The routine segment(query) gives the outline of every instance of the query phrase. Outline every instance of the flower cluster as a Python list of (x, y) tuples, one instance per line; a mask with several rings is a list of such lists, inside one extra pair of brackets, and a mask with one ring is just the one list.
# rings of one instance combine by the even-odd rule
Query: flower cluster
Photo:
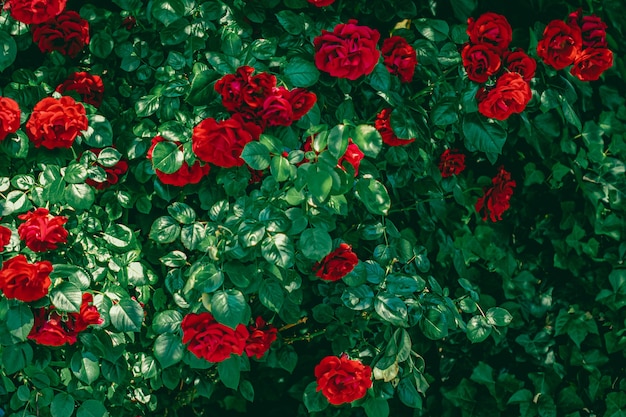
[(188, 314), (183, 318), (181, 326), (183, 331), (182, 342), (188, 344), (187, 349), (199, 358), (215, 363), (221, 362), (229, 358), (231, 354), (241, 355), (245, 352), (247, 356), (259, 359), (268, 351), (272, 343), (276, 340), (277, 329), (268, 324), (260, 317), (256, 318), (255, 325), (248, 328), (241, 323), (234, 329), (218, 322), (211, 313), (204, 312), (198, 314), (192, 313)]
[(28, 338), (41, 345), (52, 346), (61, 346), (67, 343), (71, 345), (75, 343), (77, 339), (77, 335), (85, 330), (91, 325), (98, 325), (104, 322), (97, 309), (93, 304), (93, 296), (89, 293), (82, 293), (82, 300), (79, 312), (65, 313), (60, 312), (52, 305), (48, 307), (40, 308), (35, 315), (35, 320), (34, 325), (29, 334)]
[(493, 223), (502, 219), (502, 215), (510, 206), (510, 199), (513, 193), (513, 189), (516, 185), (515, 181), (511, 179), (511, 174), (501, 166), (496, 176), (492, 178), (492, 182), (493, 186), (484, 191), (484, 195), (478, 199), (475, 205), (476, 211), (482, 214), (482, 219), (486, 221), (488, 217)]
[(537, 55), (548, 65), (559, 70), (571, 65), (570, 73), (582, 81), (593, 81), (598, 79), (602, 73), (613, 65), (613, 52), (607, 48), (606, 33), (606, 24), (596, 15), (583, 16), (581, 8), (569, 15), (567, 21), (555, 20), (549, 22), (544, 31), (542, 39), (537, 43)]
[(495, 85), (482, 86), (477, 95), (479, 112), (487, 117), (505, 121), (512, 113), (521, 113), (532, 97), (529, 81), (535, 76), (536, 62), (521, 49), (508, 50), (512, 39), (512, 28), (505, 17), (495, 13), (489, 12), (482, 15), (477, 19), (469, 18), (467, 31), (470, 40), (463, 48), (461, 53), (464, 67), (470, 80), (483, 84), (495, 77)]
[(352, 250), (351, 246), (345, 243), (341, 243), (334, 251), (329, 254), (321, 261), (315, 264), (313, 268), (316, 272), (316, 276), (327, 281), (335, 281), (339, 280), (352, 271), (358, 263), (358, 257)]

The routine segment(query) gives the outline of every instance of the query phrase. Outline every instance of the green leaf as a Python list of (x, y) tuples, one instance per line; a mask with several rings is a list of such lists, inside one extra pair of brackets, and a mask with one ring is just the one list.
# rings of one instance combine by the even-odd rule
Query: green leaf
[(245, 321), (246, 309), (247, 306), (245, 298), (241, 291), (233, 289), (216, 291), (211, 298), (211, 310), (213, 315), (217, 321), (225, 325), (234, 329), (241, 323)]
[(138, 302), (129, 298), (123, 298), (118, 303), (113, 305), (109, 311), (111, 323), (118, 331), (127, 332), (137, 332), (140, 330), (143, 321), (144, 313), (142, 308)]
[(3, 30), (4, 31), (0, 31), (0, 73), (12, 65), (16, 58), (17, 54), (17, 46), (15, 41), (10, 34)]
[(432, 340), (439, 340), (448, 335), (448, 325), (446, 317), (444, 313), (438, 309), (431, 306), (422, 317), (419, 323), (420, 328), (426, 337)]
[(343, 304), (347, 307), (353, 310), (369, 310), (373, 304), (374, 293), (368, 285), (360, 285), (358, 286), (353, 286), (345, 288), (341, 297)]
[(270, 151), (267, 146), (260, 142), (256, 141), (253, 141), (246, 144), (241, 154), (241, 158), (253, 169), (258, 170), (263, 170), (269, 167), (271, 159)]
[(305, 22), (303, 17), (289, 10), (283, 10), (275, 14), (279, 23), (289, 34), (294, 35), (299, 35), (304, 30), (305, 26)]
[(287, 180), (292, 175), (292, 171), (295, 175), (296, 170), (294, 166), (291, 165), (287, 159), (281, 155), (277, 155), (272, 158), (270, 166), (270, 173), (277, 181), (282, 182)]
[(273, 279), (264, 279), (261, 284), (259, 290), (259, 301), (266, 307), (273, 312), (278, 313), (282, 307), (285, 297), (284, 292), (280, 284), (277, 280)]
[(152, 152), (152, 163), (154, 168), (165, 173), (170, 174), (178, 171), (181, 167), (185, 159), (183, 153), (175, 143), (167, 141), (163, 141), (158, 143), (157, 143)]
[(108, 417), (109, 414), (102, 402), (94, 399), (90, 399), (83, 402), (76, 412), (76, 417)]
[(353, 141), (367, 157), (375, 158), (378, 155), (382, 148), (382, 138), (379, 132), (375, 127), (368, 125), (358, 125), (355, 129), (353, 138)]
[(239, 386), (239, 390), (243, 398), (252, 403), (254, 400), (254, 388), (251, 382), (247, 380), (241, 380)]
[(498, 307), (494, 307), (489, 309), (486, 313), (487, 322), (492, 325), (499, 326), (508, 326), (511, 322), (513, 318), (511, 314), (506, 310), (502, 308)]
[(262, 256), (269, 262), (284, 268), (290, 268), (294, 262), (294, 247), (290, 239), (286, 234), (281, 233), (277, 233), (273, 235), (267, 236), (261, 243)]
[(73, 397), (69, 394), (62, 392), (56, 394), (50, 405), (50, 410), (52, 417), (71, 417), (74, 411), (75, 402)]
[(97, 31), (91, 38), (89, 44), (89, 48), (93, 55), (97, 57), (102, 59), (106, 59), (111, 53), (115, 45), (114, 40), (112, 36), (106, 32), (102, 31)]
[(176, 333), (179, 331), (182, 320), (183, 317), (181, 313), (175, 310), (168, 310), (157, 313), (155, 316), (152, 323), (152, 328), (157, 334), (170, 333)]
[(445, 40), (448, 38), (449, 28), (448, 24), (443, 20), (423, 18), (420, 18), (413, 21), (416, 28), (425, 38), (433, 42), (437, 42)]
[(250, 51), (251, 55), (260, 60), (268, 60), (276, 54), (277, 44), (276, 40), (272, 39), (255, 39), (250, 46)]
[(23, 369), (31, 363), (33, 359), (33, 348), (27, 343), (22, 344), (17, 344), (4, 347), (3, 346), (1, 358), (4, 371), (8, 376)]
[(228, 388), (237, 389), (240, 379), (240, 361), (239, 357), (230, 355), (232, 356), (219, 363), (217, 367), (219, 377), (222, 383)]
[(408, 407), (417, 409), (421, 409), (423, 401), (421, 396), (417, 390), (415, 380), (412, 375), (401, 379), (401, 380), (397, 388), (398, 397), (402, 403)]
[(93, 204), (95, 200), (95, 193), (93, 188), (88, 185), (84, 184), (69, 184), (64, 190), (63, 195), (67, 204), (68, 204), (75, 209), (80, 210), (86, 210), (90, 208)]
[(288, 62), (284, 69), (284, 77), (290, 86), (295, 87), (310, 87), (317, 83), (320, 73), (315, 64), (309, 61), (297, 57), (288, 61)]
[(100, 366), (96, 357), (90, 352), (85, 352), (81, 354), (81, 352), (75, 352), (71, 359), (71, 369), (74, 375), (81, 381), (87, 384), (91, 384), (99, 378), (100, 374)]
[(507, 134), (505, 129), (495, 121), (491, 121), (477, 114), (470, 114), (465, 116), (462, 127), (465, 138), (465, 145), (468, 151), (472, 152), (479, 151), (489, 153), (500, 154), (505, 143)]
[(101, 115), (97, 114), (88, 115), (88, 129), (83, 134), (83, 139), (86, 144), (92, 147), (99, 148), (104, 148), (113, 144), (113, 129), (109, 121)]
[(152, 16), (159, 21), (165, 25), (166, 27), (183, 16), (185, 12), (185, 6), (183, 0), (154, 0), (152, 7)]
[(153, 115), (159, 108), (160, 100), (160, 96), (154, 95), (147, 95), (140, 98), (135, 104), (135, 110), (137, 117), (147, 117)]
[(29, 334), (34, 324), (34, 318), (31, 310), (27, 304), (22, 303), (13, 306), (6, 312), (6, 327), (14, 341), (26, 341)]
[(104, 240), (108, 243), (109, 247), (121, 250), (126, 250), (135, 240), (133, 232), (129, 227), (123, 224), (111, 223), (106, 229), (103, 236)]
[(386, 215), (391, 205), (390, 197), (384, 185), (377, 180), (370, 178), (360, 178), (356, 184), (356, 190), (358, 198), (362, 201), (369, 212), (376, 215)]
[(459, 117), (459, 104), (456, 98), (447, 97), (437, 102), (431, 114), (431, 119), (433, 123), (437, 126), (445, 126), (456, 123)]
[(173, 202), (167, 209), (169, 214), (177, 221), (183, 224), (190, 224), (194, 222), (196, 218), (196, 213), (192, 207), (187, 204), (180, 202)]
[(70, 282), (63, 282), (59, 285), (55, 286), (53, 290), (50, 293), (50, 298), (52, 303), (55, 307), (58, 310), (66, 312), (79, 312), (82, 302), (82, 294), (80, 289), (74, 284)]
[(396, 326), (408, 327), (408, 312), (406, 304), (399, 298), (385, 293), (381, 293), (375, 298), (374, 303), (375, 309), (378, 315), (384, 320)]
[(468, 338), (472, 343), (476, 343), (484, 341), (491, 333), (493, 329), (492, 325), (490, 325), (486, 318), (481, 316), (473, 316), (467, 324), (467, 334)]
[(388, 417), (390, 412), (388, 403), (386, 399), (380, 398), (369, 398), (363, 405), (367, 417)]
[(325, 230), (318, 228), (310, 228), (303, 231), (298, 242), (298, 247), (306, 258), (316, 261), (319, 261), (331, 252), (332, 248), (332, 240), (329, 234)]
[(307, 385), (304, 391), (303, 398), (303, 402), (309, 413), (320, 412), (324, 410), (328, 407), (329, 403), (328, 401), (321, 392), (322, 391), (317, 391), (317, 382), (313, 381)]
[(177, 221), (169, 216), (161, 216), (155, 220), (151, 227), (149, 234), (149, 238), (159, 243), (165, 244), (174, 242), (180, 234), (181, 228)]
[(389, 91), (391, 84), (391, 74), (387, 68), (384, 64), (379, 62), (374, 68), (371, 74), (368, 75), (367, 80), (373, 89), (378, 90), (378, 91), (385, 92)]
[(161, 364), (162, 368), (167, 368), (181, 361), (185, 352), (185, 348), (181, 341), (180, 337), (174, 334), (168, 333), (163, 333), (156, 338), (153, 349), (156, 360)]
[(198, 106), (207, 105), (216, 94), (216, 93), (213, 87), (213, 82), (220, 77), (217, 72), (209, 70), (195, 71), (199, 64), (195, 64), (193, 71), (194, 75), (191, 81), (191, 85), (186, 97), (185, 96), (185, 101), (191, 105)]

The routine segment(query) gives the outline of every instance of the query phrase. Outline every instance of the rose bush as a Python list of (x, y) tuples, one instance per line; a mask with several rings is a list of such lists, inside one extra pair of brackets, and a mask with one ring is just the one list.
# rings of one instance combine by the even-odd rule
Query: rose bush
[(622, 415), (626, 398), (623, 362), (625, 353), (626, 119), (623, 2), (554, 0), (507, 2), (464, 0), (430, 2), (345, 0), (115, 0), (111, 2), (7, 0), (0, 11), (0, 254), (0, 416), (89, 417), (279, 415), (333, 417), (387, 417), (391, 415), (616, 417)]

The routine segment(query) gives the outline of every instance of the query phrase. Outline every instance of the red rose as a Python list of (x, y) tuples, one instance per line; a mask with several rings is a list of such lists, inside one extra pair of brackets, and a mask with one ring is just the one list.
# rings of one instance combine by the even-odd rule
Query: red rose
[(92, 75), (86, 72), (74, 72), (62, 83), (54, 90), (62, 94), (68, 91), (74, 91), (81, 96), (83, 102), (90, 104), (96, 107), (100, 106), (102, 102), (104, 90), (104, 86), (101, 77), (97, 75)]
[(314, 370), (314, 374), (317, 380), (317, 391), (321, 391), (331, 405), (339, 405), (357, 400), (362, 398), (366, 395), (367, 391), (372, 385), (372, 371), (370, 366), (364, 365), (358, 360), (351, 360), (345, 354), (340, 357), (330, 356), (323, 358)]
[(85, 46), (89, 44), (90, 39), (88, 22), (80, 17), (80, 15), (74, 11), (65, 11), (53, 19), (30, 27), (33, 34), (33, 42), (38, 44), (40, 50), (45, 53), (53, 51), (57, 51), (62, 54), (74, 58), (82, 51)]
[(580, 28), (577, 26), (571, 26), (560, 20), (553, 20), (545, 28), (542, 39), (538, 42), (537, 49), (538, 56), (547, 64), (558, 70), (562, 69), (572, 64), (577, 58), (581, 51), (582, 45), (582, 37)]
[(360, 163), (364, 156), (364, 154), (357, 145), (353, 143), (352, 139), (349, 139), (349, 143), (346, 150), (344, 154), (338, 161), (338, 166), (343, 169), (343, 162), (346, 161), (353, 167), (355, 171), (354, 176), (356, 177), (358, 174)]
[(5, 246), (9, 244), (11, 239), (12, 233), (11, 229), (8, 228), (0, 225), (0, 252), (4, 251)]
[(587, 48), (579, 55), (571, 69), (570, 73), (582, 81), (596, 81), (602, 73), (613, 65), (613, 54), (611, 50), (604, 48)]
[(384, 143), (390, 146), (403, 146), (411, 143), (415, 141), (415, 138), (403, 139), (398, 138), (395, 134), (391, 125), (391, 121), (390, 117), (393, 110), (389, 108), (385, 108), (376, 116), (375, 127), (381, 135)]
[(351, 246), (345, 243), (341, 243), (336, 249), (325, 257), (322, 261), (315, 264), (313, 269), (317, 271), (315, 276), (327, 281), (337, 281), (339, 280), (352, 271), (358, 262), (358, 256), (352, 251)]
[(377, 46), (380, 36), (379, 32), (366, 26), (358, 26), (357, 21), (352, 19), (346, 24), (341, 23), (335, 26), (333, 33), (322, 29), (322, 35), (314, 37), (315, 54), (315, 63), (318, 69), (328, 73), (334, 77), (356, 80), (361, 76), (371, 73), (376, 65), (380, 56)]
[(315, 104), (317, 100), (317, 97), (314, 93), (310, 92), (303, 88), (296, 88), (288, 92), (287, 99), (290, 103), (292, 108), (293, 114), (293, 121), (300, 120)]
[(244, 161), (240, 158), (242, 150), (247, 143), (258, 139), (261, 133), (261, 128), (253, 123), (244, 121), (240, 114), (235, 114), (229, 119), (219, 122), (212, 118), (205, 119), (194, 127), (192, 136), (193, 148), (193, 152), (203, 161), (225, 168), (244, 165)]
[(93, 305), (93, 295), (89, 293), (84, 293), (82, 296), (82, 301), (79, 313), (69, 313), (66, 325), (70, 332), (70, 333), (75, 335), (87, 329), (91, 325), (98, 325), (103, 323), (104, 321), (97, 309), (97, 307)]
[(442, 177), (446, 178), (453, 175), (457, 175), (462, 172), (465, 168), (465, 154), (459, 153), (457, 149), (449, 150), (451, 149), (446, 149), (440, 157), (440, 161), (438, 167), (441, 172)]
[(52, 264), (48, 261), (36, 262), (32, 264), (28, 262), (26, 257), (20, 254), (4, 262), (0, 271), (0, 288), (6, 297), (12, 299), (17, 299), (26, 302), (35, 301), (47, 295), (51, 282), (49, 275), (52, 270)]
[[(156, 169), (154, 169), (158, 179), (163, 183), (169, 185), (180, 187), (190, 184), (196, 184), (209, 173), (211, 167), (207, 164), (203, 164), (199, 161), (195, 161), (191, 167), (185, 160), (178, 171), (169, 174)], [(147, 156), (148, 160), (152, 160), (152, 153), (157, 143), (166, 140), (160, 136), (155, 136), (152, 140), (151, 146), (148, 151)], [(179, 142), (173, 142), (175, 143), (180, 146)]]
[(35, 316), (34, 319), (34, 325), (27, 338), (34, 341), (38, 344), (46, 346), (62, 346), (69, 342), (70, 345), (75, 343), (77, 339), (76, 334), (69, 333), (63, 324), (62, 316), (55, 311), (50, 312), (47, 308), (41, 308)]
[(317, 7), (323, 7), (328, 6), (334, 3), (336, 1), (334, 0), (307, 0), (309, 3)]
[(12, 17), (18, 21), (28, 25), (42, 23), (52, 19), (59, 14), (65, 9), (67, 0), (9, 0), (8, 5)]
[(243, 102), (249, 107), (248, 111), (255, 112), (261, 109), (266, 99), (274, 94), (277, 82), (275, 75), (263, 72), (261, 73), (250, 77), (249, 82), (245, 84), (242, 93)]
[[(91, 178), (86, 178), (85, 183), (99, 190), (105, 189), (112, 185), (117, 184), (120, 176), (124, 175), (128, 169), (128, 162), (120, 159), (115, 165), (111, 166), (104, 166), (96, 160), (91, 165), (96, 166), (102, 168), (105, 172), (106, 176), (106, 180), (99, 182)], [(90, 150), (97, 158), (102, 150), (102, 149), (92, 149)]]
[(482, 15), (475, 20), (471, 16), (468, 20), (467, 33), (472, 44), (489, 44), (501, 51), (507, 49), (512, 39), (512, 29), (506, 17), (492, 12), (489, 12)]
[(487, 92), (481, 89), (477, 95), (478, 101), (478, 109), (481, 114), (487, 117), (505, 121), (512, 113), (521, 113), (525, 108), (532, 96), (532, 92), (528, 83), (524, 80), (520, 74), (511, 72), (501, 75), (496, 82), (495, 87)]
[(582, 42), (583, 48), (588, 48), (592, 47), (603, 48), (607, 47), (606, 34), (607, 25), (602, 21), (600, 17), (593, 15), (587, 16), (583, 16), (581, 8), (576, 11), (571, 13), (568, 17), (568, 24), (571, 26), (575, 26), (580, 27), (582, 35)]
[(521, 49), (517, 48), (516, 50), (504, 52), (504, 64), (508, 71), (520, 74), (525, 81), (529, 82), (534, 76), (536, 69), (536, 61), (530, 57)]
[(417, 62), (416, 51), (405, 39), (399, 36), (394, 36), (385, 39), (381, 50), (384, 60), (384, 64), (390, 73), (400, 77), (401, 82), (407, 83), (412, 80)]
[(231, 354), (240, 355), (244, 352), (246, 341), (249, 337), (249, 333), (247, 329), (243, 324), (239, 324), (234, 330), (222, 324), (218, 323), (210, 313), (206, 312), (198, 314), (189, 314), (184, 317), (181, 324), (183, 332), (182, 343), (189, 343), (187, 347), (193, 354), (199, 358), (203, 358), (208, 361), (215, 363), (223, 361), (229, 358)]
[(293, 120), (293, 112), (291, 104), (288, 98), (288, 93), (287, 89), (277, 90), (276, 94), (268, 96), (263, 103), (263, 106), (260, 110), (260, 115), (264, 123), (270, 126), (288, 126), (292, 124)]
[(511, 179), (511, 175), (501, 166), (497, 175), (492, 180), (493, 186), (486, 190), (483, 196), (478, 199), (475, 206), (476, 211), (480, 214), (482, 211), (482, 219), (486, 220), (488, 216), (493, 223), (502, 219), (502, 215), (510, 206), (510, 199), (513, 193), (513, 189), (516, 185), (515, 181)]
[(124, 18), (122, 22), (122, 27), (129, 31), (133, 29), (135, 27), (136, 23), (136, 18), (133, 16), (128, 16)]
[(53, 216), (49, 214), (49, 210), (45, 208), (37, 208), (35, 211), (26, 213), (18, 216), (18, 218), (26, 221), (17, 228), (20, 239), (24, 240), (27, 247), (35, 252), (42, 252), (56, 249), (59, 243), (67, 243), (68, 231), (62, 226), (67, 222), (67, 218), (63, 216)]
[(224, 76), (216, 82), (214, 88), (222, 97), (222, 103), (227, 110), (231, 112), (239, 112), (243, 101), (243, 91), (249, 83), (250, 77), (254, 71), (253, 67), (243, 66), (237, 69), (236, 74), (228, 74)]
[(259, 316), (255, 321), (255, 325), (248, 328), (250, 335), (246, 342), (245, 351), (247, 356), (251, 358), (253, 356), (260, 360), (270, 348), (271, 344), (277, 339), (277, 329), (271, 325), (267, 325), (263, 318)]
[(12, 99), (7, 97), (0, 97), (0, 141), (4, 140), (9, 133), (13, 133), (19, 130), (21, 113), (18, 103)]
[(480, 83), (485, 83), (488, 79), (500, 69), (501, 63), (500, 55), (499, 51), (489, 44), (471, 44), (467, 43), (462, 50), (462, 54), (463, 65), (467, 73), (470, 80)]
[(70, 148), (73, 144), (80, 131), (88, 129), (88, 122), (84, 106), (68, 96), (64, 96), (59, 99), (47, 97), (38, 102), (33, 109), (33, 111), (26, 125), (26, 132), (29, 138), (34, 144), (38, 148), (42, 146), (48, 149), (63, 148)]

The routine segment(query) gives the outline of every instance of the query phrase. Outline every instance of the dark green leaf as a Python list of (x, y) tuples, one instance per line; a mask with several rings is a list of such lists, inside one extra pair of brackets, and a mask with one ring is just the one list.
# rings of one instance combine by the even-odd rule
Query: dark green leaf
[(184, 347), (179, 336), (171, 333), (164, 333), (159, 335), (155, 341), (153, 351), (154, 349), (154, 356), (164, 369), (181, 361), (185, 351)]
[(356, 191), (359, 198), (364, 204), (369, 212), (376, 215), (386, 215), (391, 205), (390, 197), (384, 185), (378, 181), (372, 178), (360, 178), (356, 184)]
[(320, 72), (312, 62), (297, 57), (288, 61), (284, 69), (284, 76), (287, 82), (293, 87), (309, 87), (313, 85), (318, 81)]
[(113, 305), (109, 311), (110, 319), (112, 324), (118, 331), (127, 332), (136, 332), (140, 330), (143, 322), (144, 313), (142, 308), (137, 301), (129, 298), (123, 298), (118, 303)]
[(374, 303), (375, 309), (378, 315), (384, 320), (396, 326), (400, 326), (404, 327), (408, 326), (408, 313), (406, 305), (400, 298), (385, 293), (381, 293), (375, 298)]
[(52, 417), (71, 417), (74, 411), (75, 402), (73, 397), (69, 394), (62, 392), (58, 392), (55, 396), (50, 405), (50, 410)]
[(231, 357), (219, 363), (217, 367), (220, 380), (227, 388), (237, 389), (240, 379), (240, 362), (239, 358), (235, 356), (231, 356)]
[(303, 398), (303, 402), (307, 409), (310, 413), (319, 412), (324, 410), (328, 407), (329, 403), (328, 401), (321, 392), (322, 391), (317, 391), (317, 382), (314, 381), (308, 384), (304, 391)]
[(17, 49), (16, 42), (10, 34), (3, 30), (4, 31), (0, 31), (0, 45), (2, 45), (0, 49), (0, 72), (4, 71), (4, 70), (12, 65), (16, 58), (17, 53)]
[(244, 296), (239, 290), (233, 289), (224, 290), (216, 291), (211, 298), (211, 310), (216, 320), (225, 325), (234, 329), (239, 324), (244, 322), (246, 312), (246, 301)]
[(469, 114), (464, 117), (462, 127), (465, 138), (465, 145), (469, 152), (481, 151), (487, 153), (500, 154), (505, 143), (507, 134), (505, 129), (497, 123), (483, 117), (478, 114)]
[(332, 240), (329, 234), (325, 230), (318, 228), (311, 228), (303, 231), (300, 237), (298, 244), (299, 249), (302, 251), (303, 255), (309, 259), (316, 261), (319, 261), (329, 254), (332, 249)]
[(57, 310), (68, 312), (79, 312), (82, 302), (82, 294), (80, 289), (74, 284), (70, 282), (63, 282), (59, 285), (55, 286), (53, 290), (50, 293), (50, 300)]
[(473, 316), (467, 324), (467, 335), (469, 339), (472, 343), (477, 343), (485, 340), (491, 333), (493, 328), (488, 322), (486, 318), (481, 316)]

